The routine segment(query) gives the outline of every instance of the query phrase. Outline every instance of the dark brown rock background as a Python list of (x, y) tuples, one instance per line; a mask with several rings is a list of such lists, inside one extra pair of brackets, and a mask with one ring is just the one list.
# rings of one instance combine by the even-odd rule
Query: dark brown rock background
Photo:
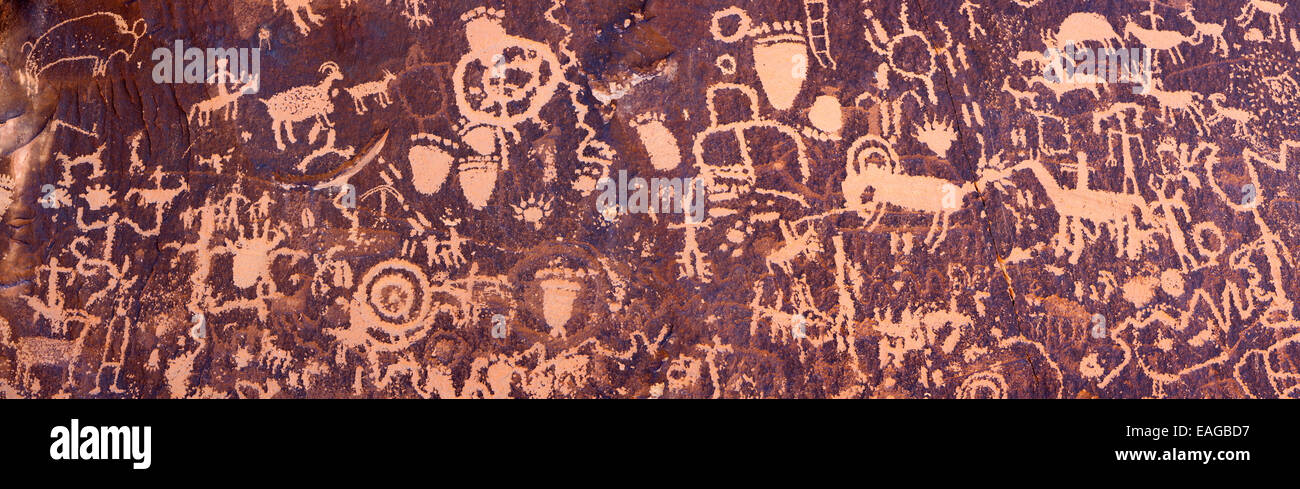
[[(829, 1), (556, 1), (508, 2), (401, 0), (3, 1), (0, 20), (0, 208), (0, 397), (1294, 397), (1300, 393), (1295, 295), (1297, 109), (1298, 7), (1278, 2)], [(1105, 20), (1124, 47), (1140, 47), (1152, 26), (1178, 42), (1180, 59), (1158, 50), (1154, 94), (1134, 94), (1126, 83), (1095, 84), (1057, 94), (1039, 78), (1046, 40), (1084, 12)], [(180, 41), (188, 48), (261, 48), (258, 90), (201, 119), (194, 110), (238, 84), (154, 82), (152, 53)], [(705, 223), (688, 223), (681, 213), (601, 213), (595, 181), (624, 172), (639, 178), (706, 178), (712, 199)], [(484, 92), (455, 86), (459, 66), (466, 82), (517, 88), (502, 123), (460, 105)], [(808, 12), (825, 7), (831, 64), (817, 55)], [(54, 60), (122, 48), (98, 73), (92, 60)], [(294, 139), (277, 144), (276, 121), (292, 111)], [(288, 103), (283, 94), (322, 85), (319, 99)], [(390, 82), (358, 102), (353, 90), (389, 75)], [(799, 85), (786, 101), (776, 84)], [(139, 19), (148, 30), (131, 46)]]

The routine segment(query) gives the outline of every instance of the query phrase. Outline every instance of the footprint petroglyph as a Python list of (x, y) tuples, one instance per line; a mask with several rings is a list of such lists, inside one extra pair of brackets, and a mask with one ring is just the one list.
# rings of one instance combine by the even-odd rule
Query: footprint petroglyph
[[(1283, 0), (1149, 2), (806, 0), (684, 2), (203, 0), (203, 22), (178, 22), (171, 1), (41, 0), (0, 6), (0, 45), (0, 380), (0, 397), (955, 397), (1297, 397), (1297, 286), (1296, 167), (1300, 128), (1300, 9)], [(164, 84), (153, 77), (159, 63), (180, 75)]]

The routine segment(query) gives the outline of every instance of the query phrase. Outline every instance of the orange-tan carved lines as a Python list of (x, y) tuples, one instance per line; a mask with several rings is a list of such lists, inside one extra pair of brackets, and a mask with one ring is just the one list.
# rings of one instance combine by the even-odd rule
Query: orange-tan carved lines
[(311, 25), (322, 25), (324, 17), (313, 12), (310, 5), (310, 0), (272, 0), (273, 6), (278, 10), (282, 9), (289, 10), (293, 22), (303, 36), (308, 35), (311, 29)]
[(61, 164), (62, 170), (62, 176), (58, 183), (62, 187), (69, 187), (74, 183), (73, 168), (80, 165), (88, 165), (92, 168), (88, 179), (98, 179), (106, 174), (102, 160), (102, 156), (106, 148), (107, 144), (100, 144), (95, 151), (89, 154), (78, 156), (74, 158), (61, 153), (56, 153), (54, 158)]
[[(449, 151), (459, 150), (459, 144), (432, 134), (419, 133), (411, 136), (412, 145), (408, 152), (408, 161), (412, 174), (412, 183), (417, 192), (426, 195), (431, 195), (439, 191), (449, 175), (455, 159)], [(424, 141), (430, 141), (435, 144), (413, 144)]]
[(98, 126), (98, 122), (93, 122), (91, 129), (87, 130), (59, 119), (56, 119), (51, 122), (50, 127), (56, 129), (61, 128), (65, 128), (82, 135), (94, 139), (98, 139), (99, 137), (97, 130)]
[[(987, 36), (987, 32), (977, 21), (975, 17), (975, 12), (982, 7), (968, 0), (964, 0), (959, 8), (959, 12), (966, 17), (968, 25), (968, 35), (972, 40), (981, 36)], [(978, 30), (980, 36), (975, 35)]]
[(1225, 58), (1229, 56), (1229, 47), (1227, 42), (1223, 35), (1225, 24), (1221, 23), (1217, 24), (1211, 23), (1200, 22), (1196, 20), (1193, 6), (1188, 4), (1187, 9), (1179, 15), (1193, 24), (1195, 28), (1192, 39), (1192, 44), (1202, 44), (1208, 37), (1213, 43), (1209, 52), (1212, 54), (1221, 49), (1223, 54), (1220, 56)]
[[(910, 211), (933, 215), (929, 230), (923, 241), (932, 252), (946, 238), (951, 214), (960, 209), (966, 197), (974, 192), (974, 185), (966, 181), (959, 186), (940, 178), (904, 174), (897, 156), (887, 142), (875, 135), (867, 135), (857, 139), (847, 152), (846, 167), (847, 174), (841, 185), (846, 209), (858, 212), (868, 222), (867, 229), (873, 229), (884, 215), (887, 205), (897, 206)], [(874, 190), (870, 203), (863, 202), (863, 196), (868, 187)]]
[(1061, 398), (1064, 391), (1063, 375), (1059, 366), (1041, 343), (1029, 340), (1022, 337), (1014, 337), (1002, 340), (999, 344), (999, 347), (1008, 348), (1012, 345), (1019, 344), (1024, 344), (1032, 346), (1046, 361), (1051, 369), (1055, 374), (1055, 379), (1057, 386), (1055, 398)]
[(916, 139), (926, 145), (929, 149), (942, 158), (947, 158), (948, 152), (958, 135), (952, 123), (938, 117), (932, 116), (917, 128), (915, 135)]
[(153, 188), (132, 188), (126, 192), (125, 199), (130, 200), (134, 197), (138, 197), (139, 204), (153, 207), (155, 214), (155, 225), (153, 230), (143, 230), (134, 219), (123, 219), (126, 223), (142, 236), (157, 236), (162, 225), (163, 213), (169, 210), (174, 201), (182, 194), (189, 191), (189, 185), (187, 181), (179, 178), (179, 185), (170, 188), (162, 186), (165, 176), (163, 170), (159, 167), (150, 175), (150, 180), (153, 184)]
[(792, 107), (807, 78), (808, 49), (800, 31), (802, 30), (798, 24), (778, 23), (764, 24), (754, 31), (756, 35), (762, 35), (754, 40), (752, 50), (756, 71), (762, 88), (770, 104), (778, 110), (786, 110)]
[(277, 148), (283, 151), (286, 147), (281, 138), (281, 131), (291, 144), (297, 141), (293, 133), (293, 123), (313, 119), (327, 127), (333, 127), (327, 115), (333, 112), (334, 106), (330, 92), (333, 84), (344, 77), (337, 64), (327, 61), (321, 65), (319, 71), (324, 74), (322, 81), (315, 85), (299, 86), (260, 101), (265, 105), (272, 120), (271, 128), (273, 132)]
[(430, 232), (423, 241), (427, 257), (427, 265), (449, 268), (457, 267), (466, 264), (466, 259), (463, 252), (468, 240), (460, 235), (457, 226), (460, 221), (448, 221), (443, 221), (448, 225), (447, 238), (443, 239)]
[[(505, 127), (535, 118), (541, 107), (551, 99), (560, 81), (558, 70), (560, 65), (550, 47), (537, 41), (508, 35), (502, 25), (503, 12), (480, 7), (464, 14), (461, 19), (466, 21), (465, 32), (470, 48), (457, 64), (453, 78), (456, 101), (461, 115), (474, 123)], [(527, 76), (511, 76), (516, 72)], [(517, 84), (520, 79), (527, 80), (522, 84)], [(524, 105), (523, 110), (517, 110), (520, 104)]]
[(38, 336), (21, 337), (13, 335), (10, 325), (4, 318), (0, 317), (0, 342), (11, 346), (15, 350), (14, 363), (14, 378), (18, 388), (32, 394), (36, 394), (42, 390), (40, 379), (31, 373), (33, 368), (49, 366), (64, 367), (67, 371), (67, 382), (71, 381), (73, 361), (81, 354), (82, 344), (76, 340), (67, 340)]
[(1094, 74), (1078, 73), (1069, 81), (1049, 79), (1044, 73), (1060, 73), (1064, 65), (1063, 59), (1060, 55), (1046, 60), (1042, 53), (1034, 51), (1021, 51), (1015, 59), (1015, 66), (1021, 70), (1025, 62), (1031, 62), (1031, 75), (1023, 76), (1026, 86), (1040, 85), (1049, 90), (1058, 104), (1065, 94), (1078, 90), (1085, 90), (1093, 94), (1094, 98), (1101, 98), (1100, 91), (1100, 79)]
[(796, 233), (792, 223), (782, 220), (778, 224), (782, 239), (780, 246), (765, 257), (766, 266), (769, 273), (772, 273), (772, 265), (776, 265), (789, 276), (795, 276), (790, 263), (799, 256), (814, 257), (822, 252), (820, 237), (815, 227), (810, 225), (801, 233)]
[[(748, 130), (759, 128), (773, 129), (792, 140), (796, 146), (796, 161), (799, 166), (801, 182), (805, 182), (811, 176), (806, 147), (800, 134), (792, 128), (782, 123), (764, 118), (759, 113), (757, 92), (749, 86), (720, 82), (709, 87), (706, 94), (706, 104), (710, 109), (710, 126), (696, 135), (692, 151), (697, 167), (700, 167), (710, 186), (708, 198), (712, 201), (730, 200), (752, 189), (755, 169), (746, 134)], [(704, 144), (711, 136), (735, 137), (740, 146), (740, 165), (725, 167), (710, 164), (704, 156)], [(714, 98), (722, 90), (736, 90), (748, 99), (750, 111), (746, 118), (727, 123), (719, 123), (719, 112)], [(744, 180), (720, 189), (730, 177), (741, 174), (748, 175), (740, 179)]]
[(234, 149), (232, 148), (225, 153), (215, 153), (205, 157), (196, 157), (196, 162), (197, 164), (211, 167), (213, 173), (221, 173), (225, 165), (231, 162), (234, 154)]
[[(399, 14), (407, 19), (409, 27), (416, 28), (429, 26), (433, 24), (433, 20), (429, 15), (428, 8), (426, 4), (426, 0), (402, 0), (403, 7)], [(385, 4), (390, 2), (387, 0)]]
[[(1141, 130), (1144, 126), (1142, 120), (1144, 108), (1136, 103), (1115, 103), (1105, 110), (1093, 112), (1093, 133), (1100, 133), (1103, 121), (1111, 118), (1114, 122), (1113, 126), (1106, 129), (1104, 136), (1107, 148), (1107, 163), (1113, 165), (1120, 162), (1115, 156), (1114, 145), (1110, 142), (1112, 138), (1119, 140), (1124, 173), (1121, 191), (1129, 193), (1137, 193), (1139, 188), (1135, 172), (1136, 163), (1132, 146), (1136, 143), (1138, 155), (1146, 155), (1144, 139)], [(1081, 169), (1080, 176), (1086, 178), (1086, 169)], [(1080, 184), (1086, 186), (1086, 181)]]
[(681, 160), (680, 148), (675, 137), (664, 124), (664, 115), (659, 113), (647, 112), (635, 118), (632, 124), (649, 155), (652, 165), (656, 170), (665, 171), (674, 169), (680, 164)]
[[(872, 50), (885, 59), (878, 69), (876, 80), (882, 90), (889, 88), (888, 73), (892, 72), (904, 78), (919, 81), (926, 87), (928, 98), (931, 104), (939, 104), (934, 79), (941, 65), (954, 77), (957, 73), (951, 51), (954, 44), (953, 37), (944, 24), (940, 23), (935, 24), (948, 42), (941, 46), (935, 46), (927, 35), (910, 24), (906, 4), (900, 4), (899, 20), (902, 27), (899, 34), (891, 36), (886, 32), (875, 12), (867, 8), (863, 13), (870, 26), (865, 28), (864, 36)], [(895, 63), (895, 58), (904, 55), (923, 56), (925, 68), (920, 68), (914, 71)], [(915, 44), (910, 39), (920, 43), (921, 50), (899, 52), (900, 46), (910, 46)], [(943, 65), (938, 61), (941, 55), (944, 61)]]
[(194, 103), (186, 120), (192, 123), (197, 122), (199, 126), (207, 126), (211, 121), (212, 114), (219, 111), (224, 111), (224, 116), (227, 120), (234, 121), (238, 116), (238, 100), (244, 95), (256, 93), (260, 84), (260, 75), (255, 74), (246, 82), (242, 85), (236, 86), (233, 92), (229, 91), (224, 80), (229, 79), (236, 79), (235, 75), (226, 70), (227, 58), (221, 58), (217, 60), (218, 66), (218, 72), (213, 74), (209, 79), (209, 83), (217, 82), (217, 94), (207, 99)]
[[(1132, 37), (1136, 38), (1144, 47), (1156, 51), (1165, 51), (1169, 53), (1172, 61), (1181, 64), (1185, 61), (1181, 51), (1180, 44), (1191, 44), (1191, 39), (1179, 31), (1155, 29), (1154, 24), (1151, 29), (1144, 28), (1132, 21), (1127, 21), (1123, 29), (1125, 39)], [(1159, 67), (1159, 56), (1153, 56), (1155, 66)]]
[(869, 92), (865, 92), (854, 98), (854, 107), (863, 107), (862, 102), (871, 101), (872, 105), (866, 108), (869, 112), (871, 131), (892, 144), (896, 144), (900, 135), (904, 132), (902, 125), (902, 114), (905, 110), (905, 103), (910, 99), (918, 108), (923, 106), (922, 102), (914, 92), (909, 91), (896, 99), (890, 100), (883, 100), (879, 97)]
[(1280, 18), (1282, 13), (1285, 9), (1286, 5), (1264, 0), (1248, 0), (1242, 8), (1240, 15), (1235, 19), (1240, 27), (1245, 27), (1250, 24), (1259, 13), (1264, 13), (1267, 17), (1269, 28), (1269, 39), (1273, 39), (1285, 34)]
[[(316, 161), (327, 156), (332, 155), (345, 159), (352, 158), (355, 154), (355, 149), (351, 146), (346, 146), (340, 147), (336, 146), (336, 131), (330, 127), (325, 133), (325, 140), (320, 147), (315, 149), (296, 164), (295, 168), (300, 171), (305, 172)], [(358, 163), (354, 168), (359, 170), (365, 165)], [(313, 135), (317, 128), (313, 127)]]
[(33, 311), (32, 321), (35, 322), (43, 318), (48, 321), (50, 334), (57, 336), (69, 333), (71, 322), (83, 325), (82, 332), (86, 332), (84, 327), (102, 322), (100, 317), (92, 315), (82, 309), (68, 309), (65, 295), (62, 289), (71, 283), (71, 279), (66, 281), (61, 277), (74, 275), (77, 271), (75, 266), (71, 268), (62, 266), (58, 257), (53, 257), (49, 263), (38, 266), (35, 271), (38, 285), (43, 283), (45, 288), (45, 297), (29, 296), (22, 297)]
[(258, 47), (268, 52), (271, 52), (271, 35), (270, 31), (267, 27), (263, 26), (258, 29), (257, 35), (258, 39)]
[(537, 41), (508, 35), (501, 23), (505, 12), (481, 7), (462, 14), (470, 50), (460, 58), (453, 74), (453, 89), (459, 113), (468, 121), (460, 132), (461, 139), (476, 153), (462, 158), (459, 163), (460, 182), (465, 197), (477, 210), (486, 206), (494, 190), (499, 172), (508, 170), (510, 151), (505, 137), (508, 133), (517, 142), (521, 139), (515, 127), (519, 123), (535, 120), (542, 106), (551, 100), (561, 81), (560, 64), (550, 47)]
[(1155, 208), (1161, 211), (1163, 218), (1162, 220), (1175, 252), (1179, 258), (1179, 264), (1182, 271), (1187, 272), (1200, 267), (1199, 261), (1192, 253), (1187, 243), (1186, 236), (1179, 222), (1178, 215), (1180, 211), (1184, 220), (1191, 220), (1190, 208), (1185, 202), (1182, 188), (1176, 188), (1174, 184), (1178, 180), (1169, 176), (1158, 174), (1152, 174), (1149, 179), (1148, 186), (1155, 192), (1157, 200)]
[[(1136, 210), (1146, 224), (1155, 220), (1147, 204), (1140, 194), (1124, 194), (1112, 192), (1093, 190), (1087, 186), (1087, 163), (1081, 154), (1076, 168), (1078, 185), (1074, 188), (1063, 188), (1039, 160), (1027, 160), (1011, 168), (1011, 171), (1030, 170), (1043, 188), (1059, 215), (1058, 228), (1053, 244), (1057, 254), (1068, 252), (1070, 264), (1077, 263), (1089, 239), (1096, 239), (1102, 230), (1108, 230), (1115, 242), (1117, 255), (1136, 258), (1149, 237), (1138, 228), (1138, 222), (1133, 215)], [(1096, 231), (1089, 231), (1088, 224), (1096, 226)]]
[(521, 221), (529, 223), (536, 229), (540, 229), (542, 226), (541, 221), (550, 214), (553, 199), (545, 196), (540, 197), (530, 194), (527, 198), (520, 201), (519, 204), (512, 204), (511, 207), (514, 211), (515, 218)]
[(139, 40), (147, 31), (148, 25), (142, 18), (130, 25), (119, 15), (107, 12), (97, 12), (62, 21), (49, 29), (34, 41), (23, 44), (22, 50), (25, 57), (23, 83), (29, 92), (34, 94), (41, 76), (49, 69), (59, 64), (85, 60), (92, 60), (91, 76), (101, 76), (106, 74), (108, 65), (115, 56), (121, 55), (124, 61), (132, 57)]
[(1123, 41), (1107, 19), (1101, 15), (1090, 12), (1076, 12), (1066, 17), (1054, 32), (1043, 31), (1041, 35), (1041, 39), (1048, 49), (1065, 50), (1068, 44), (1079, 46), (1084, 42), (1097, 42), (1107, 49), (1115, 49)]
[(271, 268), (279, 258), (288, 258), (292, 264), (309, 256), (304, 252), (281, 246), (292, 233), (288, 223), (274, 221), (269, 214), (270, 199), (264, 196), (248, 208), (247, 221), (234, 226), (235, 239), (225, 238), (224, 244), (211, 247), (207, 252), (212, 256), (231, 255), (231, 282), (237, 290), (253, 288), (255, 297), (251, 299), (231, 299), (208, 310), (214, 315), (228, 310), (250, 308), (256, 310), (261, 321), (267, 321), (269, 301), (282, 297), (277, 291), (278, 287), (271, 274)]
[(1199, 135), (1206, 136), (1206, 119), (1203, 109), (1203, 103), (1199, 101), (1204, 96), (1197, 92), (1188, 90), (1172, 91), (1163, 90), (1163, 81), (1157, 78), (1152, 81), (1153, 86), (1146, 89), (1146, 94), (1156, 99), (1161, 108), (1162, 120), (1165, 124), (1176, 125), (1177, 121), (1173, 118), (1175, 111), (1182, 113), (1192, 121)]
[[(1176, 317), (1162, 308), (1141, 314), (1137, 317), (1126, 319), (1121, 329), (1127, 332), (1133, 342), (1134, 357), (1144, 373), (1154, 381), (1157, 392), (1163, 389), (1163, 385), (1178, 381), (1189, 373), (1227, 361), (1233, 353), (1223, 342), (1224, 329), (1218, 326), (1225, 323), (1218, 310), (1204, 291), (1197, 291), (1187, 311), (1175, 311)], [(1211, 313), (1197, 312), (1198, 306), (1208, 307)]]
[(1248, 162), (1252, 160), (1260, 162), (1273, 169), (1285, 172), (1288, 167), (1288, 159), (1291, 152), (1296, 149), (1300, 149), (1300, 141), (1285, 140), (1279, 144), (1278, 155), (1276, 161), (1259, 154), (1250, 148), (1243, 149), (1242, 155)]
[(1226, 96), (1220, 93), (1214, 93), (1208, 97), (1215, 112), (1206, 121), (1211, 124), (1216, 124), (1222, 121), (1227, 120), (1232, 122), (1235, 136), (1240, 138), (1244, 138), (1248, 137), (1247, 126), (1255, 120), (1255, 116), (1251, 112), (1241, 109), (1230, 107), (1226, 107), (1222, 105), (1226, 100)]
[(347, 249), (341, 245), (335, 245), (328, 249), (324, 254), (314, 253), (310, 255), (314, 265), (314, 272), (310, 286), (313, 296), (325, 298), (329, 292), (335, 290), (349, 290), (353, 287), (354, 276), (352, 268), (348, 261), (338, 258), (339, 254)]
[(823, 67), (835, 70), (837, 66), (830, 52), (830, 34), (827, 20), (830, 14), (830, 8), (826, 0), (804, 0), (805, 24), (808, 44), (819, 63)]
[(364, 101), (366, 97), (375, 97), (376, 103), (381, 107), (386, 107), (390, 105), (392, 101), (388, 92), (392, 83), (397, 77), (391, 71), (385, 70), (381, 79), (356, 85), (343, 89), (352, 99), (354, 103), (354, 108), (358, 114), (363, 114), (367, 111)]

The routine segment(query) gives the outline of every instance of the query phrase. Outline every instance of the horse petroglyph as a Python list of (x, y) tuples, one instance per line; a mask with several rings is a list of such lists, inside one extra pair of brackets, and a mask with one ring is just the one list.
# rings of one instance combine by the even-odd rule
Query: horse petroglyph
[(506, 397), (745, 398), (1300, 397), (1296, 201), (1300, 191), (1300, 46), (1294, 1), (1258, 0), (1132, 2), (812, 0), (685, 2), (414, 0), (208, 0), (194, 4), (158, 0), (0, 1), (0, 42), (10, 54), (0, 74), (0, 397), (226, 398), (303, 397), (500, 398)]

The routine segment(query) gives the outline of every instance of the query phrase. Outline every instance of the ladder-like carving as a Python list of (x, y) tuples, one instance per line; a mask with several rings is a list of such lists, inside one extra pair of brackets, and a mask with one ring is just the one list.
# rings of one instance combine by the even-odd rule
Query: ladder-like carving
[(836, 64), (830, 54), (829, 33), (827, 26), (828, 7), (826, 0), (803, 0), (806, 19), (806, 34), (809, 45), (820, 65), (827, 68), (836, 69)]

